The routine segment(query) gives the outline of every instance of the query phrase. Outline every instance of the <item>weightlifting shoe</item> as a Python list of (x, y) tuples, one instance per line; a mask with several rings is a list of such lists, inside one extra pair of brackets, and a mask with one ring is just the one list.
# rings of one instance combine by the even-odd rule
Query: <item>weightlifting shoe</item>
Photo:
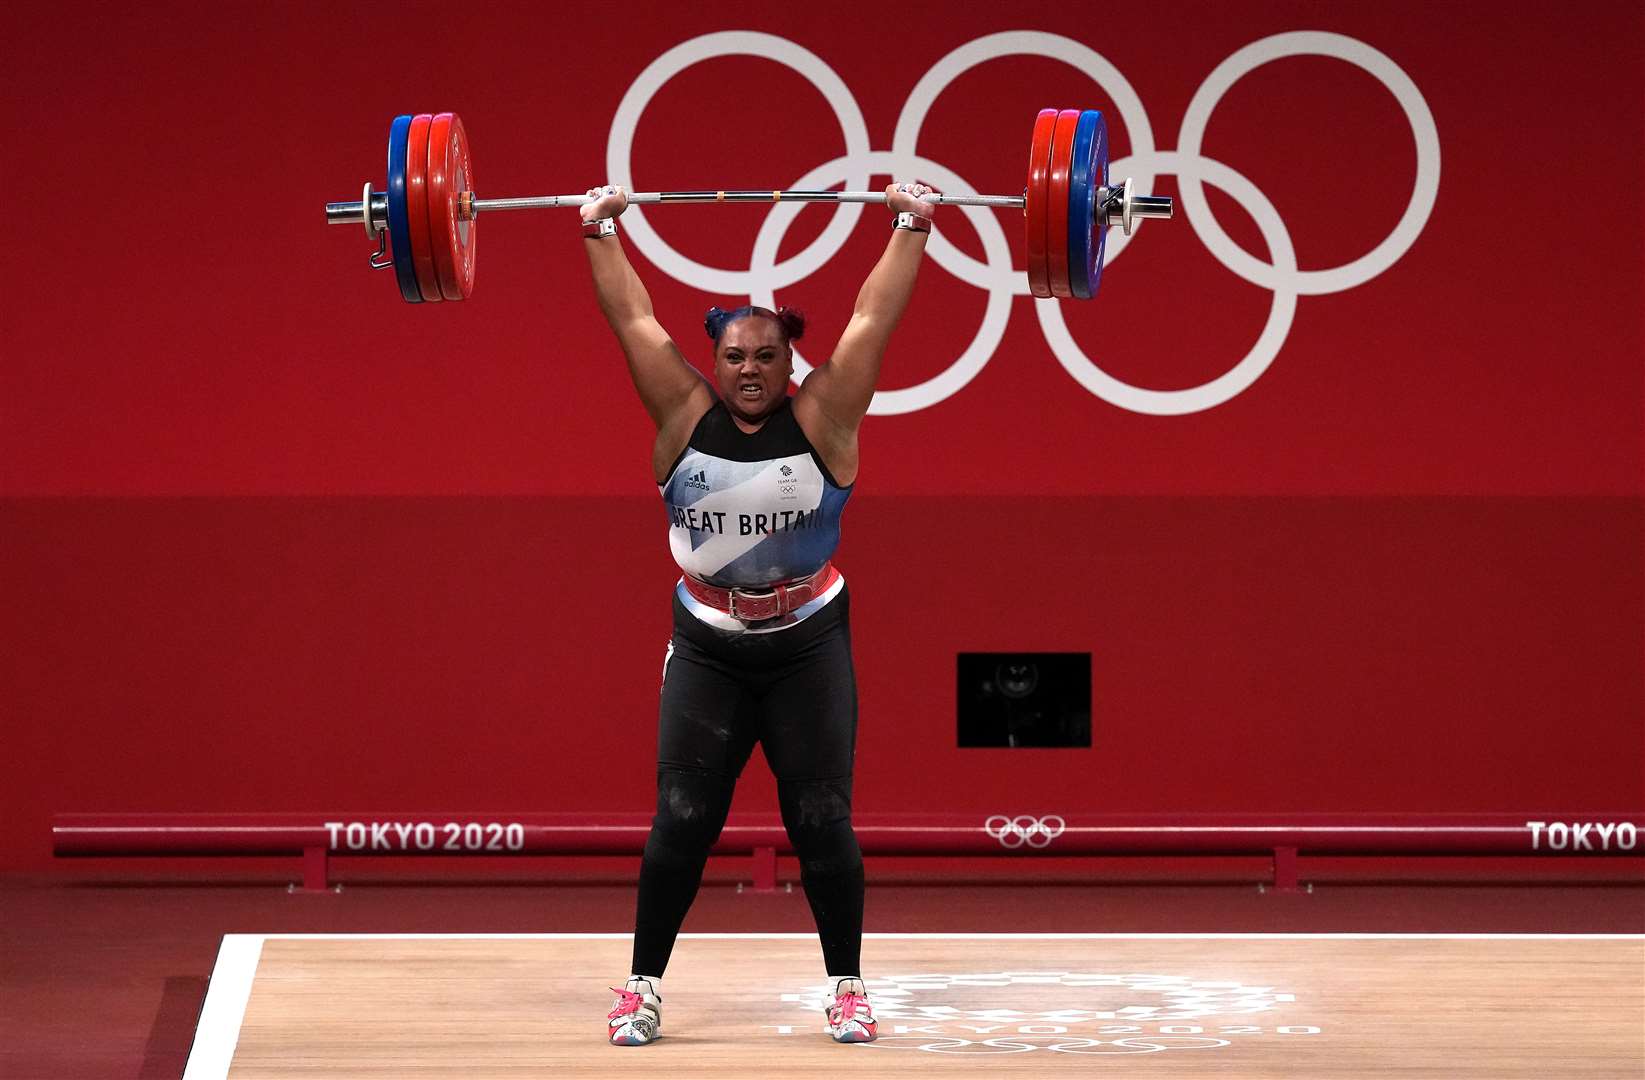
[(873, 1041), (877, 1036), (877, 1024), (861, 978), (842, 978), (837, 981), (833, 1003), (825, 1010), (832, 1038), (839, 1043), (853, 1043)]
[(641, 977), (631, 977), (623, 989), (611, 988), (618, 996), (608, 1017), (608, 1037), (613, 1045), (629, 1046), (646, 1045), (660, 1036), (660, 996), (651, 980)]

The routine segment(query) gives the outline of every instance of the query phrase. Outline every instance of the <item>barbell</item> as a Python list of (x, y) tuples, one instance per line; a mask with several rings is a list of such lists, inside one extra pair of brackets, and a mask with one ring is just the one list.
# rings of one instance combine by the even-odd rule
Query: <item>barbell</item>
[[(482, 199), (474, 193), (471, 155), (464, 125), (455, 113), (399, 115), (390, 124), (386, 191), (374, 191), (366, 181), (359, 201), (326, 204), (327, 224), (360, 224), (378, 248), (368, 261), (374, 269), (392, 268), (402, 298), (411, 303), (466, 300), (473, 291), (478, 215), (482, 212), (581, 206), (595, 200), (586, 194)], [(1119, 225), (1128, 235), (1139, 218), (1171, 218), (1174, 204), (1169, 197), (1135, 194), (1131, 179), (1111, 186), (1108, 175), (1108, 139), (1103, 114), (1098, 110), (1043, 109), (1033, 125), (1026, 188), (1021, 196), (930, 193), (921, 198), (933, 204), (1022, 209), (1030, 290), (1034, 296), (1091, 299), (1098, 290), (1107, 228)], [(628, 194), (630, 204), (819, 202), (884, 204), (885, 192), (751, 189), (642, 192)]]

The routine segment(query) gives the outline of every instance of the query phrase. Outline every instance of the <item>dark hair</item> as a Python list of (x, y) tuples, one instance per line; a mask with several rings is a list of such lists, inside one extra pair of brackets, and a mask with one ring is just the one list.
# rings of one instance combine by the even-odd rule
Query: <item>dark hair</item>
[(774, 319), (782, 332), (785, 345), (802, 337), (806, 326), (803, 313), (789, 307), (779, 307), (776, 311), (760, 306), (745, 306), (727, 311), (716, 306), (709, 308), (704, 321), (705, 332), (717, 345), (727, 327), (732, 323), (749, 316), (759, 316)]

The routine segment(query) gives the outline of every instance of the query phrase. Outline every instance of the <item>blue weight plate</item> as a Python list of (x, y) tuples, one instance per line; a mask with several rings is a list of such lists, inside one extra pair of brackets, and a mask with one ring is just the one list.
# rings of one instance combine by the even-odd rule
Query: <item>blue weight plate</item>
[(395, 277), (403, 298), (408, 302), (419, 303), (423, 300), (415, 276), (409, 227), (406, 175), (408, 140), (412, 119), (411, 115), (399, 115), (392, 121), (388, 149), (387, 194), (389, 231)]
[(1068, 193), (1069, 205), (1067, 217), (1068, 227), (1067, 255), (1070, 296), (1081, 299), (1090, 299), (1090, 258), (1094, 243), (1092, 235), (1096, 212), (1096, 187), (1092, 182), (1091, 172), (1093, 139), (1100, 123), (1100, 115), (1091, 109), (1081, 112), (1074, 134)]
[(1101, 224), (1098, 200), (1102, 187), (1106, 184), (1108, 148), (1105, 122), (1099, 110), (1085, 110), (1081, 115), (1076, 129), (1069, 189), (1068, 254), (1070, 292), (1074, 298), (1090, 299), (1096, 295), (1107, 228)]

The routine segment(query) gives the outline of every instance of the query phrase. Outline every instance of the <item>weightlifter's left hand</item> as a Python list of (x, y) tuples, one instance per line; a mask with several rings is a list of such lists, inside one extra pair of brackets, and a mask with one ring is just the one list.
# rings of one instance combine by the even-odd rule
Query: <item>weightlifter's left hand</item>
[(920, 183), (893, 183), (886, 186), (886, 206), (895, 213), (911, 212), (929, 221), (938, 204), (923, 201), (920, 196), (931, 193), (935, 189)]
[(625, 211), (628, 205), (627, 192), (620, 186), (607, 185), (600, 187), (592, 188), (587, 191), (587, 196), (596, 201), (582, 205), (579, 211), (581, 217), (584, 222), (617, 217)]

